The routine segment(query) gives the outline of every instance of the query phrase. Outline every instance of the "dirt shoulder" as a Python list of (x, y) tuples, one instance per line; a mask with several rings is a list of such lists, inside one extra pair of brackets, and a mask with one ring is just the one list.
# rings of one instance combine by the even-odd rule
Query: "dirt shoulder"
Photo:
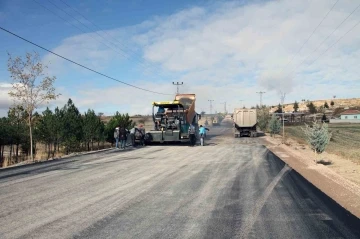
[(265, 146), (276, 155), (315, 186), (334, 200), (343, 207), (360, 219), (360, 166), (349, 160), (342, 159), (338, 156), (325, 153), (320, 157), (327, 161), (332, 160), (332, 165), (314, 164), (314, 153), (305, 145), (298, 144), (297, 142), (290, 139), (287, 140), (286, 144), (281, 144), (281, 137), (273, 138), (269, 136), (264, 136), (262, 139)]

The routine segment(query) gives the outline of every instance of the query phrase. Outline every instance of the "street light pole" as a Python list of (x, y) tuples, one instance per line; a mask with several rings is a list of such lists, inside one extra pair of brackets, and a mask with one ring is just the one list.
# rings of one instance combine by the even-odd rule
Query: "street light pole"
[(183, 85), (183, 82), (179, 83), (179, 82), (174, 83), (176, 82), (172, 82), (174, 86), (175, 84), (177, 87), (177, 94), (179, 94), (179, 85)]

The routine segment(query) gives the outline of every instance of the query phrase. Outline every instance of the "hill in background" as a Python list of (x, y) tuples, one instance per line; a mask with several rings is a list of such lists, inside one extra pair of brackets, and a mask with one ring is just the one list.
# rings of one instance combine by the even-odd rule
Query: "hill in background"
[[(326, 101), (329, 106), (329, 109), (343, 108), (343, 109), (360, 107), (360, 98), (350, 98), (348, 99), (335, 99), (319, 100), (309, 101), (313, 103), (317, 108), (324, 105)], [(307, 111), (308, 109), (306, 105), (307, 105), (308, 101), (303, 102), (300, 101), (299, 103), (298, 101), (299, 107), (298, 111)], [(284, 104), (284, 111), (286, 112), (290, 112), (294, 111), (294, 103), (286, 104)], [(277, 110), (277, 105), (273, 105), (270, 111), (271, 112), (275, 112), (273, 111)], [(333, 101), (335, 106), (331, 106), (331, 101)]]

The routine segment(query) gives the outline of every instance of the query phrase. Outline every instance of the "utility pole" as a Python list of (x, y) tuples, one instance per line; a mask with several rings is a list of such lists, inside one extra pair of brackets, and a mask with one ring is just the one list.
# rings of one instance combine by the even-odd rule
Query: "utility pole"
[(259, 94), (260, 94), (260, 109), (262, 106), (262, 94), (267, 93), (265, 92), (259, 91), (261, 92), (255, 92)]
[(174, 86), (175, 84), (177, 87), (177, 94), (179, 94), (179, 85), (183, 85), (183, 82), (179, 83), (179, 82), (174, 83), (176, 82), (172, 82)]
[(210, 114), (212, 114), (212, 102), (215, 100), (208, 100), (210, 103)]

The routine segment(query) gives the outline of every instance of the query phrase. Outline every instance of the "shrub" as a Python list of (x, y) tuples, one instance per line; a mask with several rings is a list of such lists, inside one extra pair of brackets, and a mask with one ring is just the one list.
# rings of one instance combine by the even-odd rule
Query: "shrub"
[(324, 108), (328, 109), (329, 107), (328, 103), (326, 101), (324, 104)]
[(265, 108), (261, 108), (263, 109), (258, 109), (257, 113), (258, 117), (258, 125), (261, 131), (266, 131), (268, 127), (270, 119), (271, 119), (269, 112), (269, 109)]
[[(312, 125), (310, 126), (306, 124), (305, 123), (305, 128), (301, 128), (304, 132), (306, 137), (306, 141), (308, 142), (315, 154), (320, 154), (324, 152), (329, 142), (332, 135), (329, 131), (328, 128), (328, 124), (324, 123), (320, 123), (320, 124), (315, 120), (314, 120)], [(315, 161), (316, 163), (316, 158)]]
[(295, 112), (297, 112), (299, 108), (299, 105), (297, 101), (295, 101), (293, 108)]
[(270, 135), (273, 136), (275, 134), (279, 134), (281, 129), (281, 124), (279, 120), (277, 118), (275, 114), (273, 114), (269, 123), (269, 125)]

